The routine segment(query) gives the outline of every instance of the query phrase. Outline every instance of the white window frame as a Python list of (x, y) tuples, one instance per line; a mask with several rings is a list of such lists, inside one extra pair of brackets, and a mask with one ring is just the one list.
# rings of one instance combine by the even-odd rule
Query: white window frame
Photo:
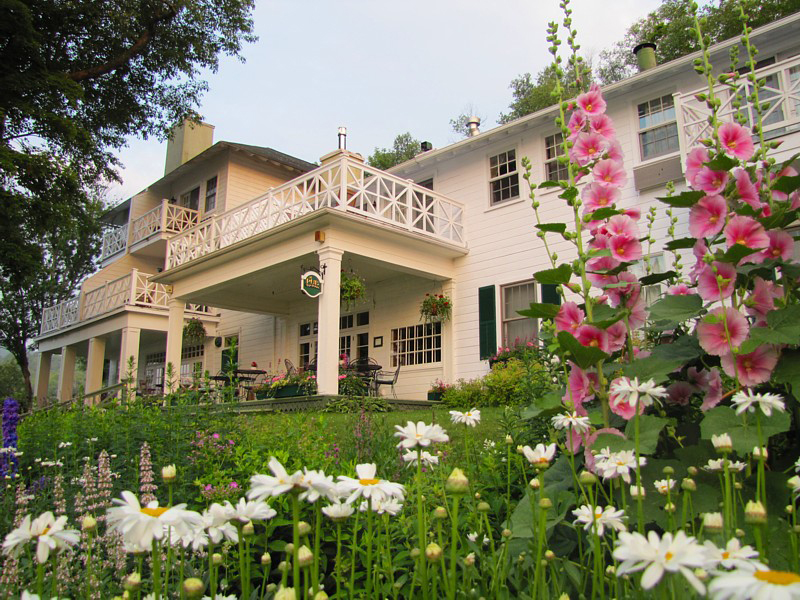
[[(680, 130), (678, 120), (678, 107), (675, 102), (674, 97), (672, 92), (665, 92), (660, 94), (652, 95), (646, 98), (633, 103), (633, 107), (638, 153), (638, 163), (641, 164), (664, 159), (668, 157), (679, 155), (680, 151)], [(642, 141), (642, 134), (651, 132), (669, 127), (670, 125), (674, 125), (677, 139), (677, 147), (673, 150), (659, 154), (645, 157), (644, 152), (644, 147)], [(672, 103), (672, 107), (675, 112), (674, 119), (662, 122), (642, 128), (639, 108), (643, 105), (648, 105), (654, 102), (662, 102), (665, 98), (669, 98)], [(647, 117), (657, 113), (650, 113)]]
[[(206, 179), (204, 186), (203, 207), (203, 213), (206, 214), (216, 211), (218, 197), (219, 183), (219, 178), (218, 174), (216, 174)], [(208, 207), (209, 193), (209, 184), (212, 180), (215, 182), (213, 190), (214, 206), (209, 209)]]
[[(191, 186), (178, 196), (177, 205), (186, 208), (190, 208), (188, 205), (192, 193), (197, 189), (198, 195), (198, 205), (196, 210), (199, 212), (201, 211), (201, 198), (202, 200), (201, 191), (203, 190), (203, 186), (202, 182), (195, 184)], [(187, 204), (184, 204), (184, 199), (186, 199)]]
[[(489, 206), (494, 207), (504, 205), (513, 201), (521, 198), (520, 191), (520, 173), (518, 152), (516, 147), (512, 147), (505, 150), (492, 154), (488, 156), (489, 192)], [(494, 196), (495, 193), (493, 184), (507, 179), (511, 180), (512, 177), (516, 179), (517, 194), (495, 201)], [(509, 152), (514, 154), (514, 169), (500, 174), (500, 170), (509, 163), (508, 156)], [(499, 160), (497, 164), (494, 168), (491, 162), (495, 159)], [(499, 162), (502, 156), (506, 157), (504, 162)], [(497, 169), (497, 173), (493, 174), (493, 169)], [(514, 184), (512, 183), (508, 189), (512, 189)]]
[[(637, 261), (629, 267), (630, 272), (635, 275), (638, 279), (648, 274), (660, 274), (668, 271), (666, 261), (666, 257), (663, 252), (656, 252)], [(666, 291), (664, 282), (641, 287), (641, 293), (645, 300), (646, 306), (650, 306), (660, 298)], [(647, 266), (646, 261), (649, 261), (649, 273), (647, 271)]]
[(507, 325), (512, 323), (524, 321), (533, 321), (532, 339), (527, 341), (534, 341), (538, 336), (538, 320), (516, 314), (516, 310), (511, 314), (507, 314), (506, 301), (507, 293), (514, 288), (519, 288), (523, 286), (531, 286), (532, 292), (532, 297), (528, 304), (537, 302), (537, 285), (534, 279), (530, 279), (511, 283), (500, 286), (500, 324), (501, 342), (503, 347), (508, 347), (514, 344), (515, 340), (508, 340)]
[[(563, 138), (562, 132), (555, 132), (551, 134), (543, 136), (542, 140), (544, 148), (543, 173), (543, 181), (550, 181), (549, 174), (549, 167), (553, 164), (557, 165), (556, 170), (557, 174), (563, 170), (564, 177), (551, 181), (568, 180), (568, 165), (559, 162), (558, 157), (563, 155), (563, 141), (559, 142), (557, 140), (558, 136)], [(548, 157), (548, 153), (551, 148), (557, 149), (554, 157)], [(551, 147), (548, 143), (549, 138), (553, 138), (556, 143)]]
[(393, 369), (399, 366), (406, 367), (440, 365), (443, 359), (443, 339), (441, 322), (434, 322), (399, 327), (391, 329), (391, 365)]

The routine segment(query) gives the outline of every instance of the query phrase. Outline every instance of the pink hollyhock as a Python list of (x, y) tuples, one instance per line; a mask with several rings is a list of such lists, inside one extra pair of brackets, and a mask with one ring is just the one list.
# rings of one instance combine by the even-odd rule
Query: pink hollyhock
[(762, 205), (756, 185), (752, 182), (748, 173), (745, 169), (740, 168), (735, 170), (736, 190), (741, 200), (756, 210), (760, 210)]
[(645, 298), (640, 297), (632, 303), (627, 305), (630, 311), (628, 319), (629, 326), (633, 330), (640, 328), (646, 323), (647, 317)]
[(606, 158), (622, 163), (624, 158), (621, 145), (618, 140), (612, 140), (606, 154)]
[(618, 161), (610, 159), (602, 159), (592, 168), (592, 174), (597, 181), (620, 187), (624, 186), (627, 181), (627, 177), (622, 163)]
[(736, 244), (740, 244), (752, 249), (761, 248), (767, 248), (770, 244), (770, 240), (761, 224), (753, 218), (741, 215), (737, 215), (730, 219), (725, 228), (725, 234), (727, 246), (731, 247)]
[(576, 100), (576, 103), (578, 107), (585, 115), (592, 116), (604, 113), (607, 105), (599, 89), (590, 89), (590, 91), (579, 95)]
[(610, 353), (618, 352), (624, 348), (627, 336), (627, 330), (624, 321), (618, 321), (606, 329), (608, 340), (608, 349)]
[(610, 275), (602, 273), (597, 273), (587, 272), (587, 277), (592, 285), (599, 288), (603, 288), (608, 285), (616, 282), (617, 280), (615, 276)]
[(637, 223), (633, 219), (626, 215), (615, 215), (609, 218), (604, 228), (605, 233), (612, 235), (629, 235), (634, 237), (638, 237), (639, 232)]
[(583, 166), (601, 157), (608, 147), (609, 143), (604, 137), (594, 133), (580, 133), (576, 138), (574, 145), (570, 152), (577, 163)]
[(575, 110), (572, 114), (570, 119), (568, 123), (568, 128), (571, 133), (569, 137), (570, 140), (574, 140), (578, 133), (582, 131), (586, 124), (586, 118), (584, 114)]
[[(769, 179), (774, 180), (785, 176), (789, 177), (792, 176), (796, 176), (798, 173), (793, 167), (789, 166), (781, 170), (780, 172), (771, 174)], [(784, 192), (772, 190), (772, 199), (779, 201), (785, 201), (788, 199), (788, 195)]]
[(586, 186), (583, 190), (581, 194), (584, 205), (584, 213), (590, 213), (602, 208), (611, 206), (619, 200), (621, 194), (619, 188), (602, 182), (595, 182)]
[(679, 405), (688, 405), (691, 397), (698, 390), (692, 385), (685, 381), (677, 381), (667, 386), (667, 399), (669, 403)]
[(695, 290), (689, 287), (684, 283), (680, 283), (668, 287), (666, 294), (669, 295), (685, 295), (696, 294)]
[(574, 335), (575, 332), (582, 323), (585, 317), (584, 311), (580, 309), (576, 303), (572, 302), (565, 302), (559, 309), (558, 313), (555, 318), (556, 331), (566, 331)]
[[(601, 271), (613, 269), (619, 265), (619, 261), (613, 256), (599, 256), (591, 259), (587, 261), (587, 268), (592, 271)], [(602, 234), (597, 234), (589, 243), (590, 248), (595, 249), (605, 249), (609, 248), (609, 236)]]
[(591, 325), (582, 325), (575, 331), (575, 337), (580, 344), (586, 347), (592, 347), (600, 349), (604, 352), (608, 352), (608, 336), (605, 330), (599, 328)]
[(591, 117), (589, 122), (590, 130), (603, 136), (609, 139), (614, 138), (615, 134), (615, 131), (612, 120), (605, 114), (601, 114)]
[(639, 296), (641, 288), (635, 275), (627, 270), (619, 274), (616, 283), (621, 284), (626, 283), (628, 284), (617, 287), (610, 287), (607, 291), (612, 307), (617, 307), (624, 303), (627, 304), (629, 300), (635, 302)]
[(648, 357), (653, 353), (649, 350), (645, 350), (638, 347), (634, 347), (634, 357), (639, 359), (643, 359)]
[(769, 245), (762, 253), (764, 259), (771, 260), (781, 260), (787, 262), (793, 258), (794, 246), (794, 240), (791, 235), (784, 231), (780, 230), (773, 230), (765, 232), (769, 239)]
[(712, 265), (704, 265), (697, 278), (697, 290), (702, 299), (708, 301), (714, 301), (730, 297), (735, 287), (736, 273), (735, 267), (727, 263), (714, 261)]
[(728, 180), (728, 173), (724, 171), (714, 171), (707, 167), (702, 167), (694, 177), (693, 186), (709, 195), (716, 195), (721, 193), (724, 189)]
[(690, 367), (687, 372), (690, 381), (696, 385), (704, 394), (703, 402), (700, 409), (705, 412), (716, 406), (721, 400), (723, 395), (722, 380), (718, 369), (715, 367), (709, 370), (698, 371), (695, 367)]
[(724, 123), (719, 127), (718, 132), (719, 140), (726, 155), (745, 161), (749, 160), (752, 156), (755, 150), (750, 130), (736, 123)]
[[(744, 342), (749, 333), (749, 325), (747, 319), (739, 311), (732, 307), (724, 308), (719, 307), (704, 317), (696, 329), (700, 346), (711, 355), (721, 356), (731, 351), (731, 346), (738, 347)], [(730, 344), (728, 339), (730, 335)]]
[(566, 406), (572, 407), (580, 416), (586, 416), (587, 412), (582, 403), (594, 399), (594, 387), (598, 382), (598, 378), (596, 373), (588, 373), (573, 363), (569, 362), (570, 369), (568, 379), (567, 389), (562, 401)]
[(703, 238), (701, 238), (693, 245), (693, 255), (696, 260), (690, 271), (689, 275), (691, 283), (696, 283), (701, 272), (708, 266), (704, 259), (704, 258), (708, 253), (708, 248)]
[(737, 377), (741, 385), (748, 387), (757, 385), (769, 381), (778, 360), (778, 354), (774, 346), (768, 345), (762, 345), (749, 354), (741, 354), (736, 356), (736, 367), (734, 371), (734, 357), (730, 354), (722, 356), (721, 361), (723, 371), (731, 377)]
[(745, 311), (750, 315), (756, 317), (756, 324), (759, 325), (766, 323), (766, 314), (775, 309), (774, 299), (782, 297), (783, 293), (781, 286), (776, 286), (774, 282), (765, 280), (760, 277), (755, 277), (754, 282), (754, 288), (750, 295), (744, 300)]
[(609, 241), (609, 245), (613, 256), (621, 262), (633, 262), (642, 258), (642, 251), (641, 244), (637, 238), (626, 234), (612, 236)]
[(689, 230), (692, 237), (699, 238), (705, 238), (713, 236), (720, 232), (725, 224), (725, 218), (727, 214), (727, 204), (724, 198), (718, 195), (704, 196), (691, 208), (689, 218)]
[(608, 302), (608, 296), (604, 294), (595, 298), (595, 303), (598, 305), (606, 305)]
[(624, 215), (637, 222), (641, 217), (641, 209), (634, 207), (630, 208), (624, 209)]
[(694, 180), (697, 175), (704, 166), (710, 159), (709, 154), (707, 149), (703, 147), (698, 147), (691, 150), (687, 155), (685, 175), (690, 184), (694, 186)]

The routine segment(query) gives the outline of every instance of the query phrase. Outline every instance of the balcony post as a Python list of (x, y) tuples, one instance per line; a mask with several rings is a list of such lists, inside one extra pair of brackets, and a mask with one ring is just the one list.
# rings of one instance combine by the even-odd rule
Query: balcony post
[[(94, 337), (89, 339), (89, 344), (87, 356), (86, 373), (85, 385), (84, 393), (88, 394), (99, 391), (103, 387), (103, 368), (104, 364), (106, 339), (98, 337)], [(99, 396), (95, 396), (95, 401), (99, 401)]]
[(73, 393), (74, 378), (76, 358), (75, 346), (64, 346), (61, 350), (61, 364), (59, 374), (57, 398), (59, 402), (67, 402), (72, 399)]
[(167, 227), (169, 207), (167, 200), (162, 200), (160, 220), (160, 233), (167, 233)]
[(121, 330), (121, 339), (118, 375), (118, 382), (123, 384), (128, 374), (128, 369), (129, 361), (133, 359), (132, 375), (133, 381), (128, 385), (135, 390), (138, 379), (139, 348), (140, 342), (141, 329), (134, 327), (126, 327)]
[(338, 366), (339, 344), (341, 268), (343, 251), (335, 248), (326, 247), (317, 251), (319, 259), (320, 269), (325, 264), (324, 285), (323, 292), (318, 298), (318, 320), (319, 326), (317, 356), (317, 380), (318, 394), (325, 395), (333, 395), (338, 394)]
[(339, 162), (340, 173), (339, 174), (340, 179), (339, 208), (346, 211), (348, 206), (348, 177), (349, 175), (347, 166), (349, 161), (345, 155)]
[(52, 352), (40, 352), (39, 357), (38, 370), (35, 385), (34, 394), (37, 406), (41, 408), (46, 405), (50, 375), (51, 358)]
[(168, 304), (169, 310), (166, 351), (165, 375), (170, 364), (172, 364), (173, 375), (171, 379), (165, 376), (164, 384), (165, 386), (164, 393), (174, 391), (178, 386), (180, 379), (181, 356), (185, 305), (183, 301), (176, 299), (170, 297)]
[(138, 269), (134, 268), (131, 273), (131, 283), (129, 293), (129, 300), (128, 304), (135, 305), (136, 301), (137, 288), (138, 280)]

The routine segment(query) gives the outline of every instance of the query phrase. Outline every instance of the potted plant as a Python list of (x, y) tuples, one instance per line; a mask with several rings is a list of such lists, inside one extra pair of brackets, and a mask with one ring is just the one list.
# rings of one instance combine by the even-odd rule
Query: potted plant
[(352, 305), (358, 301), (366, 298), (366, 286), (364, 280), (354, 272), (347, 272), (343, 270), (341, 273), (340, 292), (340, 296), (341, 302), (345, 304), (346, 311), (350, 309)]
[(272, 378), (268, 384), (270, 389), (271, 397), (278, 398), (313, 395), (316, 391), (316, 377), (312, 372), (292, 375), (281, 374)]
[(183, 341), (188, 345), (197, 345), (203, 343), (206, 336), (206, 331), (202, 322), (196, 318), (191, 318), (184, 324), (183, 331)]
[(446, 391), (453, 386), (446, 384), (437, 378), (427, 393), (427, 401), (434, 401), (438, 402), (441, 401)]
[(452, 301), (449, 296), (440, 294), (436, 295), (426, 294), (424, 299), (420, 307), (420, 311), (421, 319), (428, 323), (439, 322), (447, 322), (451, 317), (452, 305)]

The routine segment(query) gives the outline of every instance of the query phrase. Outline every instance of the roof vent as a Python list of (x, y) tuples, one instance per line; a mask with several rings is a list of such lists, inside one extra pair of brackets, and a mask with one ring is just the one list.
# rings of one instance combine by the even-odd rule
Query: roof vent
[(346, 149), (346, 143), (347, 131), (346, 127), (342, 126), (338, 128), (338, 147), (341, 151)]
[(421, 149), (421, 152), (426, 152), (431, 151), (433, 147), (431, 142), (427, 141), (423, 141), (420, 145)]
[(655, 53), (656, 45), (650, 42), (639, 43), (633, 50), (633, 53), (636, 57), (640, 73), (658, 66)]
[(468, 132), (468, 136), (471, 137), (477, 136), (480, 132), (479, 127), (482, 120), (478, 117), (473, 115), (468, 118), (467, 122)]

